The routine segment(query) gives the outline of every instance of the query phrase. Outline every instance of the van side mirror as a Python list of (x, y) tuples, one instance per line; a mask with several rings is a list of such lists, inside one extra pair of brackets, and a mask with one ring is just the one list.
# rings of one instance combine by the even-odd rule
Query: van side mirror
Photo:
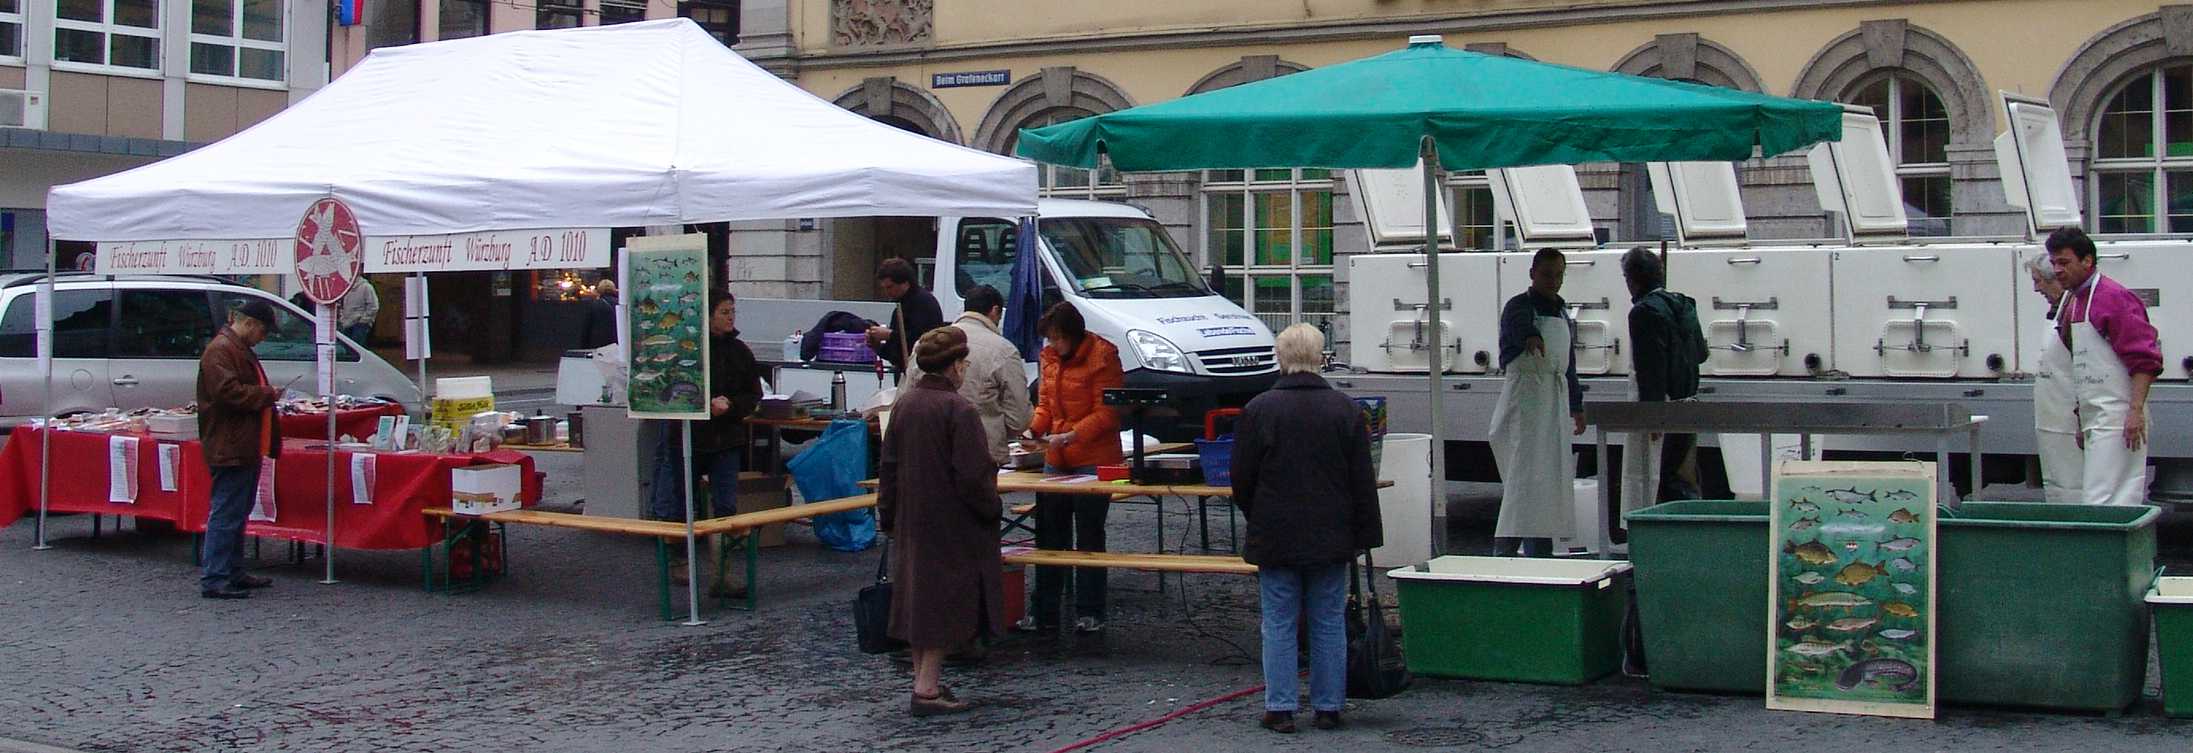
[(1225, 267), (1223, 262), (1212, 262), (1209, 280), (1210, 289), (1220, 295), (1224, 295), (1226, 275)]

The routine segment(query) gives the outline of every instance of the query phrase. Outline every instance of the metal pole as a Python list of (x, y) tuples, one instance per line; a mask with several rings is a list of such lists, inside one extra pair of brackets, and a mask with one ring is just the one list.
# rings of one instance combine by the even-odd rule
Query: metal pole
[(1774, 474), (1775, 457), (1772, 433), (1761, 433), (1760, 437), (1761, 445), (1760, 457), (1762, 466), (1761, 471), (1761, 480), (1762, 486), (1761, 499), (1767, 501), (1774, 501), (1774, 491), (1772, 487), (1772, 481)]
[(318, 346), (319, 357), (324, 358), (328, 372), (328, 379), (322, 390), (327, 412), (326, 480), (325, 493), (326, 516), (325, 520), (326, 532), (325, 545), (323, 550), (324, 576), (320, 583), (326, 586), (337, 583), (334, 573), (333, 556), (335, 545), (337, 426), (337, 412), (334, 375), (336, 366), (335, 349), (335, 305), (321, 304), (319, 313), (326, 321), (324, 327), (328, 334), (327, 342)]
[[(1604, 518), (1613, 503), (1612, 485), (1609, 481), (1609, 446), (1607, 440), (1607, 432), (1604, 426), (1595, 427), (1598, 478), (1597, 491), (1598, 503), (1596, 508), (1601, 518), (1596, 533), (1599, 559), (1606, 560), (1614, 559), (1609, 521)], [(1625, 454), (1639, 449), (1625, 444)], [(1633, 433), (1632, 438), (1641, 436)]]
[(1437, 147), (1428, 136), (1420, 142), (1424, 208), (1424, 250), (1426, 255), (1428, 340), (1429, 349), (1428, 368), (1428, 402), (1431, 442), (1431, 496), (1428, 515), (1435, 558), (1443, 552), (1444, 527), (1439, 524), (1445, 501), (1443, 382), (1443, 340), (1438, 239)]
[(55, 406), (53, 383), (53, 333), (52, 310), (57, 260), (57, 243), (49, 233), (48, 242), (46, 275), (37, 294), (45, 303), (35, 326), (39, 328), (37, 346), (42, 368), (44, 410), (49, 420), (40, 433), (39, 499), (34, 550), (50, 550), (46, 537), (46, 521), (49, 504), (50, 484), (50, 454), (51, 436), (55, 428), (50, 422)]
[(697, 557), (697, 546), (694, 528), (695, 509), (692, 448), (691, 443), (691, 420), (680, 421), (682, 437), (683, 475), (679, 480), (684, 490), (686, 551), (687, 555), (689, 619), (682, 624), (686, 626), (698, 626), (707, 624), (700, 617), (698, 596)]
[[(427, 378), (427, 358), (429, 354), (420, 344), (414, 344), (418, 349), (421, 356), (418, 360), (418, 388), (422, 395), (422, 412), (429, 415), (427, 396), (428, 383)], [(421, 298), (422, 308), (417, 334), (426, 340), (425, 331), (428, 326), (430, 311), (424, 309), (427, 280), (424, 272), (415, 273)], [(428, 415), (421, 415), (422, 422)], [(407, 338), (414, 334), (406, 332)], [(403, 449), (399, 443), (398, 449)]]

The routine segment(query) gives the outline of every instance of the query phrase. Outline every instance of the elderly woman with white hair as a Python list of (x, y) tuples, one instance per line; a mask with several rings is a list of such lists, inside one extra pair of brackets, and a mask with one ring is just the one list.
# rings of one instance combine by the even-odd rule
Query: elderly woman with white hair
[(2048, 502), (2075, 503), (2083, 501), (2085, 453), (2080, 443), (2081, 427), (2073, 378), (2072, 354), (2058, 335), (2056, 320), (2064, 294), (2047, 254), (2029, 258), (2025, 264), (2034, 290), (2049, 302), (2048, 316), (2042, 323), (2041, 356), (2034, 374), (2034, 412), (2037, 447), (2045, 498)]
[(1308, 622), (1310, 669), (1310, 702), (1318, 729), (1338, 728), (1344, 700), (1346, 648), (1343, 622), (1349, 562), (1361, 551), (1383, 544), (1367, 421), (1358, 405), (1318, 376), (1325, 339), (1316, 327), (1296, 323), (1277, 336), (1277, 355), (1282, 374), (1272, 389), (1248, 402), (1236, 425), (1232, 478), (1235, 503), (1248, 519), (1243, 558), (1259, 567), (1262, 614), (1262, 661), (1266, 682), (1264, 727), (1283, 734), (1295, 731), (1294, 714), (1298, 707), (1297, 620)]

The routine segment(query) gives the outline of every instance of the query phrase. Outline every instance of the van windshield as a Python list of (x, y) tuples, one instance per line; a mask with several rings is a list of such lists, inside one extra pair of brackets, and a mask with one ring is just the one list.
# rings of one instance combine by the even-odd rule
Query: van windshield
[(1053, 249), (1071, 283), (1082, 295), (1093, 298), (1170, 298), (1207, 296), (1212, 294), (1193, 264), (1184, 256), (1159, 224), (1145, 219), (1125, 218), (1043, 218), (1037, 222), (1042, 239)]

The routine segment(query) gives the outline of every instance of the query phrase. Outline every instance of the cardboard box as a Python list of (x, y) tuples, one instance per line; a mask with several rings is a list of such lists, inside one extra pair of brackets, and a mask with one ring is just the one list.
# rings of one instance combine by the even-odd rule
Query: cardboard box
[(519, 509), (522, 503), (518, 499), (522, 485), (521, 467), (514, 464), (488, 464), (451, 469), (452, 508), (457, 514), (476, 515)]
[[(790, 504), (790, 480), (788, 476), (749, 476), (743, 473), (738, 485), (737, 512), (743, 514), (784, 507)], [(762, 527), (758, 532), (758, 543), (760, 547), (778, 547), (785, 543), (783, 524)]]

